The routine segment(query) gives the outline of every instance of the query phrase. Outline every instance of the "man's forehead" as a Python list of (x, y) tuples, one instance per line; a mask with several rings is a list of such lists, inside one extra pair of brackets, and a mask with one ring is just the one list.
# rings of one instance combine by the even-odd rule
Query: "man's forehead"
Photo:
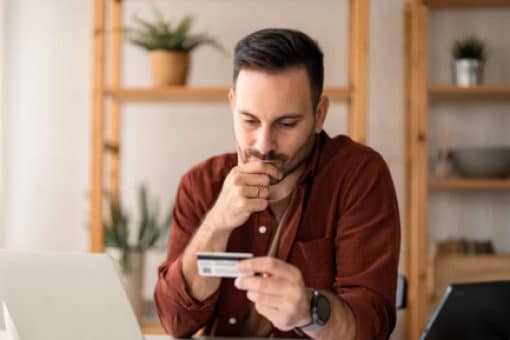
[(276, 73), (269, 73), (264, 71), (248, 69), (249, 70), (242, 70), (239, 74), (234, 92), (236, 99), (236, 108), (255, 115), (270, 111), (275, 115), (302, 113), (310, 110), (311, 98), (308, 80), (305, 69), (292, 69)]
[(246, 81), (273, 82), (278, 83), (288, 82), (297, 84), (302, 83), (305, 85), (309, 85), (309, 78), (305, 67), (300, 65), (300, 66), (291, 67), (281, 70), (266, 70), (258, 68), (242, 68), (239, 73), (236, 80), (236, 86), (239, 81), (245, 82)]

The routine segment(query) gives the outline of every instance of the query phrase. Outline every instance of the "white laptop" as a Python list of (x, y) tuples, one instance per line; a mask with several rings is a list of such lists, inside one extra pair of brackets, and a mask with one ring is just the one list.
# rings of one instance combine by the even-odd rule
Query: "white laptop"
[(4, 328), (8, 340), (144, 340), (137, 321), (112, 260), (108, 255), (87, 253), (27, 252), (0, 250), (0, 316), (0, 329)]

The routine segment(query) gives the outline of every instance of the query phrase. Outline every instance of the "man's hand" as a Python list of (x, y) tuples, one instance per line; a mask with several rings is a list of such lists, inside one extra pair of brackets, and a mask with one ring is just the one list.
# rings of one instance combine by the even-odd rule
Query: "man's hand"
[(259, 160), (240, 165), (232, 169), (226, 178), (219, 196), (215, 204), (208, 214), (207, 219), (217, 230), (230, 231), (236, 228), (246, 222), (251, 214), (257, 212), (265, 210), (268, 206), (269, 188), (271, 178), (277, 179), (281, 178), (281, 172), (273, 165)]
[(310, 309), (311, 294), (306, 288), (300, 271), (295, 267), (278, 259), (270, 257), (259, 257), (241, 261), (238, 265), (238, 269), (243, 272), (252, 272), (262, 274), (258, 276), (250, 276), (240, 277), (235, 280), (235, 285), (238, 289), (246, 290), (248, 299), (253, 302), (258, 313), (267, 318), (274, 326), (283, 331), (293, 330), (293, 328), (303, 326), (311, 321)]

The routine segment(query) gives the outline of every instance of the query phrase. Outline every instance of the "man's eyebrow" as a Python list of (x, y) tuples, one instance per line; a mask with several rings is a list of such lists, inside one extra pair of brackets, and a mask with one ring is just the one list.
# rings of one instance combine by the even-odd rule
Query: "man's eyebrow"
[(281, 116), (275, 119), (276, 120), (293, 119), (300, 119), (304, 117), (304, 115), (302, 114), (293, 113), (289, 113)]
[[(278, 117), (274, 120), (276, 121), (288, 119), (300, 119), (304, 117), (304, 115), (302, 114), (293, 113), (289, 113)], [(243, 115), (248, 116), (253, 119), (259, 119), (257, 116), (251, 113), (244, 110), (239, 110), (238, 112)]]
[(254, 119), (258, 119), (258, 117), (256, 117), (256, 116), (252, 114), (247, 111), (241, 110), (238, 111), (238, 112), (243, 115), (249, 116), (250, 118)]

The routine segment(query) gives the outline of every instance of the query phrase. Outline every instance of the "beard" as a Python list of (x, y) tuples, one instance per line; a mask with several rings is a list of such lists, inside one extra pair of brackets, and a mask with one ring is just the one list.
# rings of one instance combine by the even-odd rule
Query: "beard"
[(258, 159), (266, 163), (274, 165), (283, 174), (282, 179), (270, 178), (270, 186), (275, 185), (281, 182), (289, 175), (294, 172), (307, 162), (311, 154), (315, 140), (315, 133), (313, 127), (311, 132), (302, 144), (298, 149), (295, 155), (292, 159), (287, 155), (279, 153), (273, 150), (265, 154), (260, 153), (258, 150), (247, 148), (243, 150), (240, 147), (236, 139), (236, 147), (238, 155), (242, 162), (242, 163), (246, 163), (254, 159)]

